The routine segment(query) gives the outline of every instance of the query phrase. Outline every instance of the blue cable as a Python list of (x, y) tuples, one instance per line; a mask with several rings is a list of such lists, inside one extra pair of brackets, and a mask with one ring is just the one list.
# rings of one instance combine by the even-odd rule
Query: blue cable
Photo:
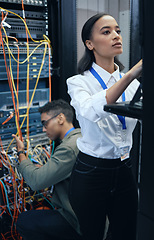
[(13, 217), (11, 211), (9, 207), (9, 202), (8, 197), (7, 190), (2, 180), (0, 178), (0, 181), (2, 184), (4, 188), (6, 197), (7, 205), (9, 212), (13, 220)]
[(50, 204), (53, 209), (55, 209), (55, 208), (51, 202), (41, 193), (38, 191), (37, 192)]
[(53, 141), (52, 144), (52, 150), (51, 157), (53, 155), (55, 146), (55, 141)]

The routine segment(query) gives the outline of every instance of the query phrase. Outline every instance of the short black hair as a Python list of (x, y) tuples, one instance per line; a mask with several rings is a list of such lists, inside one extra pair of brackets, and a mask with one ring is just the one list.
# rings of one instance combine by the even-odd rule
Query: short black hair
[(46, 113), (50, 115), (51, 112), (55, 115), (62, 113), (65, 115), (67, 122), (72, 123), (73, 121), (73, 119), (74, 115), (72, 107), (65, 101), (61, 99), (57, 99), (59, 100), (54, 100), (45, 104), (45, 105), (39, 108), (39, 111), (42, 115), (42, 113)]

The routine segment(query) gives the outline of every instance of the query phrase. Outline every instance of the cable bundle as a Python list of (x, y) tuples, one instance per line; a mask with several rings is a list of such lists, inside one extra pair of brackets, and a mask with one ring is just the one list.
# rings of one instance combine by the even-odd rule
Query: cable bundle
[[(22, 0), (22, 5), (23, 17), (9, 10), (0, 7), (1, 13), (0, 43), (0, 47), (3, 51), (5, 66), (14, 109), (9, 116), (3, 123), (4, 126), (15, 115), (15, 122), (17, 131), (16, 133), (20, 138), (23, 141), (22, 131), (21, 130), (26, 120), (27, 121), (26, 140), (26, 152), (27, 156), (32, 162), (41, 166), (48, 160), (53, 152), (54, 148), (54, 142), (50, 150), (50, 144), (43, 146), (39, 145), (32, 147), (30, 142), (29, 135), (29, 113), (34, 97), (38, 84), (43, 66), (44, 65), (45, 57), (48, 53), (49, 65), (49, 101), (51, 101), (51, 58), (52, 50), (51, 46), (50, 41), (47, 36), (43, 35), (43, 40), (34, 40), (31, 35), (29, 31), (28, 27), (26, 23), (24, 5)], [(15, 147), (12, 147), (13, 139), (8, 146), (6, 151), (4, 151), (2, 141), (0, 137), (0, 139), (0, 211), (0, 218), (5, 218), (6, 216), (7, 221), (10, 221), (10, 229), (4, 230), (1, 234), (1, 238), (5, 240), (8, 239), (21, 239), (21, 238), (16, 231), (15, 225), (18, 215), (23, 211), (29, 210), (34, 208), (34, 206), (41, 207), (45, 200), (52, 208), (51, 199), (52, 189), (46, 189), (46, 191), (38, 192), (33, 192), (27, 185), (20, 174), (17, 170), (16, 166), (18, 163), (17, 152)], [(15, 37), (7, 35), (6, 27), (7, 28), (11, 26), (7, 22), (7, 17), (8, 13), (12, 14), (19, 18), (23, 22), (25, 26), (26, 36), (26, 41), (27, 57), (22, 61), (20, 61), (20, 45), (18, 41)], [(29, 92), (29, 61), (37, 49), (44, 46), (43, 56), (42, 61), (35, 84), (31, 98), (30, 99)], [(20, 108), (21, 108), (19, 100), (20, 89), (19, 82), (19, 66), (27, 62), (27, 72), (26, 89), (25, 89), (27, 93), (26, 98), (27, 104), (26, 108), (26, 112), (23, 119), (20, 125)], [(11, 49), (10, 44), (10, 40), (14, 40), (17, 51), (17, 59), (14, 55)], [(17, 71), (16, 84), (15, 84), (12, 67), (14, 60), (17, 64)], [(29, 39), (35, 43), (35, 48), (30, 52), (30, 47)], [(9, 64), (8, 64), (6, 56), (6, 51), (9, 59)]]

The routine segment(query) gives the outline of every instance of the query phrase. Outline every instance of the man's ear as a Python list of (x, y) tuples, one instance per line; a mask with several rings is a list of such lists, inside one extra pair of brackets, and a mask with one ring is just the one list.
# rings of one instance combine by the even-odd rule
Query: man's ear
[(89, 50), (93, 50), (93, 48), (94, 48), (92, 43), (91, 40), (86, 40), (85, 45), (86, 43), (86, 45)]
[(61, 126), (65, 121), (66, 119), (64, 114), (62, 113), (61, 113), (57, 116), (58, 118), (58, 122)]

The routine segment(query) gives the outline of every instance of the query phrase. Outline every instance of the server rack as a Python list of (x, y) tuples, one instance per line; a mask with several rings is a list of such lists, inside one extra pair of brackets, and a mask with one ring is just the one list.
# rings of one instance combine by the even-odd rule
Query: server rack
[[(24, 24), (20, 17), (25, 18), (32, 38), (36, 41), (32, 42), (30, 37), (28, 38), (29, 52), (32, 56), (29, 61), (19, 66), (19, 90), (18, 95), (20, 118), (20, 126), (26, 114), (27, 104), (26, 88), (27, 84), (27, 65), (29, 68), (29, 100), (33, 96), (33, 92), (39, 73), (40, 68), (42, 67), (40, 74), (38, 83), (29, 112), (29, 133), (32, 150), (39, 144), (43, 145), (49, 153), (51, 148), (48, 138), (42, 132), (42, 128), (40, 116), (37, 109), (48, 101), (60, 98), (69, 101), (66, 84), (66, 79), (76, 73), (76, 26), (76, 0), (42, 0), (38, 1), (28, 0), (24, 0), (24, 17), (21, 8), (22, 0), (6, 0), (0, 2), (0, 7), (8, 10), (7, 17), (5, 11), (1, 11), (1, 21), (7, 24), (6, 31), (8, 36), (14, 37), (12, 41), (9, 38), (9, 47), (4, 43), (6, 58), (6, 64), (4, 59), (2, 45), (0, 45), (0, 102), (0, 127), (1, 145), (0, 152), (2, 158), (2, 149), (8, 153), (10, 160), (16, 154), (15, 143), (11, 144), (11, 149), (7, 150), (12, 138), (12, 133), (16, 133), (17, 129), (13, 103), (9, 85), (7, 80), (8, 76), (6, 70), (6, 65), (11, 66), (12, 72), (14, 79), (15, 86), (17, 86), (17, 71), (18, 63), (14, 61), (12, 55), (9, 56), (9, 49), (17, 60), (18, 56), (18, 49), (20, 49), (19, 60), (21, 63), (27, 56), (27, 37)], [(17, 190), (20, 183), (20, 179), (12, 180), (12, 174), (9, 169), (0, 162), (0, 207), (5, 205), (3, 194), (6, 185), (6, 196), (13, 202), (14, 197), (13, 192), (13, 184)], [(5, 234), (12, 231), (10, 226), (14, 226), (15, 222), (11, 220), (10, 215), (3, 213), (3, 208), (0, 208), (0, 234)], [(44, 38), (44, 33), (50, 41), (52, 49), (47, 49), (45, 57), (43, 58), (45, 50), (43, 45), (37, 48), (37, 41)], [(27, 131), (27, 123), (25, 122), (21, 129), (22, 136), (26, 141)], [(17, 192), (16, 199), (20, 206), (24, 206), (24, 202), (21, 196)], [(37, 200), (41, 198), (38, 192), (35, 199), (31, 201), (26, 194), (26, 198), (33, 205)], [(51, 188), (44, 192), (47, 199), (53, 193)], [(13, 203), (7, 206), (11, 213), (15, 211)], [(26, 192), (27, 187), (24, 182), (22, 193)], [(12, 93), (17, 105), (16, 93), (13, 91)], [(2, 12), (6, 16), (6, 19), (2, 19)], [(29, 197), (34, 194), (30, 189)], [(19, 236), (14, 235), (14, 239), (19, 239)], [(51, 76), (51, 89), (49, 79)], [(15, 38), (18, 39), (18, 44), (15, 39)], [(14, 16), (11, 12), (15, 12)], [(14, 170), (14, 162), (12, 166)], [(3, 36), (6, 34), (3, 31)], [(49, 96), (51, 94), (51, 100)]]

